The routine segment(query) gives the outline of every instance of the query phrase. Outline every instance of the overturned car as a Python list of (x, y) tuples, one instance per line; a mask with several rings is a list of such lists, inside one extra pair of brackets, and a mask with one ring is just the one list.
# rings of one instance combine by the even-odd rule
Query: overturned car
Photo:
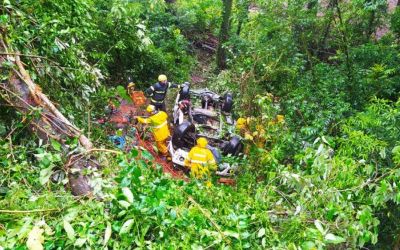
[[(243, 144), (240, 137), (235, 135), (234, 121), (232, 118), (233, 99), (231, 94), (227, 93), (222, 96), (206, 88), (192, 90), (189, 83), (185, 83), (182, 87), (175, 100), (173, 112), (173, 120), (175, 127), (172, 138), (169, 144), (169, 151), (172, 157), (172, 162), (177, 166), (184, 166), (184, 161), (190, 150), (195, 144), (197, 138), (202, 137), (207, 139), (209, 143), (208, 147), (212, 152), (217, 162), (221, 161), (221, 155), (231, 155), (235, 156), (241, 153), (243, 149)], [(222, 164), (220, 170), (220, 175), (228, 175), (230, 169), (226, 164)]]

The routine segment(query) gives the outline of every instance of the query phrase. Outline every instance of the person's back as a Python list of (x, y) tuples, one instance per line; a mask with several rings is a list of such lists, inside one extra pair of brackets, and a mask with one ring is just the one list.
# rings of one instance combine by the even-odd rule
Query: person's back
[(161, 110), (165, 111), (166, 110), (165, 103), (165, 98), (167, 94), (168, 89), (171, 88), (175, 88), (180, 86), (177, 85), (167, 81), (167, 77), (164, 75), (159, 75), (158, 80), (158, 82), (149, 87), (146, 91), (147, 96), (150, 98), (151, 105), (155, 106), (157, 110)]
[(158, 82), (152, 85), (153, 89), (153, 93), (152, 98), (155, 102), (161, 102), (165, 99), (168, 88), (170, 87), (168, 82), (164, 84)]
[(160, 154), (165, 158), (168, 154), (167, 140), (170, 136), (170, 132), (168, 126), (168, 121), (167, 123), (168, 115), (163, 111), (156, 111), (154, 106), (153, 105), (149, 105), (146, 110), (151, 116), (147, 118), (139, 117), (137, 117), (138, 122), (145, 124), (149, 124), (151, 127), (154, 139), (158, 150)]
[(210, 176), (210, 170), (215, 170), (217, 166), (216, 167), (216, 162), (212, 153), (207, 147), (208, 141), (204, 138), (199, 138), (197, 141), (197, 145), (192, 148), (189, 153), (187, 159), (185, 159), (185, 165), (190, 168), (192, 176), (199, 179), (202, 178), (206, 178)]
[(152, 127), (155, 141), (160, 141), (164, 140), (170, 136), (170, 132), (168, 128), (168, 121), (167, 123), (168, 116), (164, 111), (160, 111), (155, 114), (149, 117), (150, 118)]

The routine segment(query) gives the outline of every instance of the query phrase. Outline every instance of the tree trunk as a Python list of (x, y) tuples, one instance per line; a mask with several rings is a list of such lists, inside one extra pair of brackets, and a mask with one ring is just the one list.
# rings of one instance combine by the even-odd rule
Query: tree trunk
[(326, 25), (321, 39), (318, 44), (318, 58), (321, 60), (323, 60), (326, 55), (328, 47), (327, 41), (331, 31), (332, 22), (334, 21), (334, 16), (333, 12), (334, 4), (332, 0), (330, 1), (329, 1), (327, 5), (326, 12), (324, 15), (326, 18)]
[(223, 0), (223, 19), (221, 25), (219, 39), (219, 43), (217, 51), (217, 65), (219, 70), (221, 70), (226, 69), (227, 65), (226, 64), (226, 52), (225, 43), (229, 40), (230, 20), (233, 0)]
[(339, 30), (342, 36), (342, 44), (340, 45), (343, 49), (345, 56), (345, 60), (347, 71), (348, 80), (349, 80), (347, 84), (347, 90), (349, 94), (350, 98), (354, 96), (353, 83), (353, 69), (350, 57), (349, 50), (349, 45), (347, 37), (348, 37), (347, 32), (346, 25), (343, 20), (342, 15), (341, 9), (339, 4), (339, 0), (332, 0), (332, 4), (333, 3), (336, 10), (339, 21)]
[(29, 122), (29, 129), (33, 132), (41, 139), (46, 142), (52, 139), (58, 141), (62, 146), (63, 152), (67, 157), (67, 161), (66, 165), (68, 173), (69, 183), (71, 190), (74, 195), (88, 195), (92, 192), (89, 182), (89, 178), (82, 173), (83, 169), (90, 167), (96, 168), (99, 165), (93, 160), (87, 159), (84, 154), (80, 154), (69, 152), (68, 145), (66, 145), (66, 139), (71, 138), (77, 138), (81, 146), (87, 150), (91, 149), (92, 145), (89, 139), (83, 135), (81, 131), (68, 121), (41, 90), (41, 88), (33, 82), (20, 59), (19, 53), (10, 53), (7, 48), (3, 40), (0, 40), (1, 46), (0, 66), (6, 62), (12, 67), (0, 69), (2, 74), (8, 74), (8, 79), (0, 84), (0, 93), (2, 98), (9, 104), (17, 109), (20, 113), (29, 115), (35, 112), (39, 112), (39, 116), (32, 118)]
[[(376, 15), (376, 10), (371, 10), (371, 12), (368, 19), (368, 24), (365, 36), (365, 42), (368, 42), (370, 39), (372, 35), (377, 29), (379, 27), (375, 27)], [(367, 0), (366, 3), (367, 4), (373, 4), (373, 1), (369, 0)]]
[(314, 0), (310, 0), (312, 1), (308, 1), (306, 7), (309, 11), (310, 10), (315, 7), (318, 3), (318, 1)]
[(237, 28), (236, 35), (239, 36), (241, 32), (241, 30), (243, 23), (243, 19), (239, 19)]
[(374, 25), (376, 14), (375, 10), (374, 12), (373, 10), (370, 14), (368, 22), (368, 24), (365, 40), (366, 44), (370, 39), (371, 35), (373, 34), (376, 29), (375, 25)]
[(236, 8), (238, 9), (237, 20), (238, 18), (238, 23), (236, 33), (237, 37), (238, 36), (240, 35), (243, 24), (247, 21), (248, 17), (249, 8), (250, 4), (250, 1), (246, 0), (244, 0), (237, 3)]

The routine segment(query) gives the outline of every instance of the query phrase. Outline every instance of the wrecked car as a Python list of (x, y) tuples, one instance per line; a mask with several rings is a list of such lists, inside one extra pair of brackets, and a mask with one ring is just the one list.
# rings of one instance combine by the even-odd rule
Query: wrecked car
[[(234, 121), (232, 117), (233, 99), (232, 95), (228, 93), (220, 95), (206, 88), (202, 89), (191, 89), (189, 83), (185, 83), (181, 88), (175, 100), (173, 111), (173, 116), (174, 130), (172, 138), (169, 144), (169, 149), (172, 159), (173, 164), (179, 166), (184, 166), (184, 161), (190, 150), (195, 145), (197, 137), (205, 137), (208, 141), (210, 150), (212, 151), (217, 162), (221, 161), (221, 155), (228, 155), (237, 156), (243, 151), (243, 144), (240, 137), (235, 135), (235, 130)], [(224, 172), (228, 172), (226, 165), (222, 164), (220, 173)]]

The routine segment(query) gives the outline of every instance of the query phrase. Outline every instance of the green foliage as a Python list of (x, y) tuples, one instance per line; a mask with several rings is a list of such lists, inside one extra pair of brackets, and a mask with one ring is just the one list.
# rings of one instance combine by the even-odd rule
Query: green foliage
[[(21, 214), (0, 214), (4, 228), (0, 236), (2, 245), (8, 248), (23, 247), (29, 232), (36, 224), (46, 229), (44, 246), (50, 248), (88, 247), (93, 248), (106, 245), (115, 249), (125, 249), (130, 246), (159, 248), (167, 244), (174, 248), (185, 248), (189, 245), (241, 248), (251, 248), (256, 246), (285, 248), (296, 245), (321, 247), (338, 244), (349, 243), (362, 235), (370, 235), (373, 240), (376, 235), (370, 231), (378, 224), (368, 207), (360, 206), (360, 210), (354, 210), (345, 197), (331, 186), (317, 175), (299, 175), (297, 170), (284, 167), (268, 172), (268, 178), (261, 182), (254, 180), (252, 176), (247, 174), (240, 179), (236, 189), (218, 186), (207, 188), (200, 183), (192, 182), (175, 181), (161, 174), (160, 169), (155, 170), (145, 152), (138, 152), (134, 149), (131, 153), (118, 159), (112, 163), (118, 185), (116, 188), (105, 188), (102, 201), (77, 201), (63, 191), (62, 186), (52, 191), (44, 190), (39, 186), (25, 189), (20, 185), (11, 185), (1, 205), (6, 209), (32, 210), (56, 208), (60, 210), (41, 215), (40, 212)], [(327, 163), (334, 164), (328, 154), (329, 148), (319, 146), (317, 151), (310, 151), (308, 155), (317, 158), (310, 167), (314, 171), (326, 172)], [(326, 176), (332, 180), (340, 170), (333, 165)], [(334, 198), (336, 202), (328, 205), (330, 212), (326, 215), (325, 201)], [(25, 173), (25, 177), (35, 181), (35, 172)], [(25, 164), (23, 160), (16, 159), (13, 163)], [(311, 200), (317, 193), (320, 199)], [(339, 220), (342, 228), (335, 227)], [(346, 223), (339, 218), (347, 218)], [(254, 189), (248, 194), (248, 188)], [(319, 218), (307, 223), (312, 218)], [(143, 158), (137, 158), (140, 153)], [(358, 244), (363, 245), (362, 239)]]
[[(346, 140), (334, 140), (322, 137), (313, 143), (298, 150), (292, 162), (288, 164), (284, 146), (290, 146), (290, 137), (282, 135), (282, 129), (272, 130), (271, 125), (265, 124), (269, 134), (268, 139), (273, 138), (274, 142), (268, 146), (268, 150), (255, 150), (250, 153), (249, 161), (241, 164), (241, 175), (235, 188), (219, 186), (207, 188), (201, 183), (174, 180), (162, 174), (160, 168), (153, 169), (152, 158), (147, 152), (134, 149), (128, 154), (109, 160), (103, 176), (95, 173), (95, 179), (101, 187), (101, 201), (89, 200), (76, 200), (64, 190), (63, 185), (42, 181), (41, 175), (43, 170), (60, 164), (59, 151), (54, 143), (55, 151), (36, 146), (26, 147), (16, 146), (10, 154), (10, 144), (3, 140), (1, 151), (1, 176), (8, 176), (1, 179), (2, 194), (1, 207), (8, 210), (58, 209), (54, 211), (15, 214), (11, 213), (0, 213), (0, 220), (4, 228), (0, 233), (0, 243), (7, 248), (16, 248), (25, 246), (28, 235), (35, 225), (44, 229), (44, 246), (48, 248), (97, 247), (107, 246), (114, 249), (124, 249), (130, 246), (160, 248), (166, 245), (176, 248), (185, 248), (189, 245), (208, 247), (252, 248), (261, 246), (265, 248), (298, 248), (305, 249), (335, 247), (354, 248), (377, 242), (380, 221), (394, 220), (393, 217), (376, 217), (377, 212), (387, 209), (392, 215), (396, 210), (386, 204), (400, 202), (397, 189), (393, 186), (398, 182), (398, 167), (374, 169), (375, 160), (385, 161), (377, 150), (375, 145), (389, 146), (384, 143), (376, 144), (380, 139), (393, 144), (387, 151), (393, 152), (393, 158), (397, 163), (398, 153), (397, 146), (398, 131), (393, 123), (398, 121), (398, 104), (377, 101), (365, 111), (347, 120), (344, 132), (349, 135)], [(271, 109), (271, 98), (261, 98), (258, 104), (267, 121), (276, 114), (276, 109)], [(387, 119), (383, 132), (376, 123), (379, 115)], [(362, 137), (350, 135), (361, 130), (369, 134)]]
[(100, 10), (96, 13), (99, 27), (101, 31), (101, 36), (92, 43), (97, 51), (107, 51), (107, 54), (100, 54), (96, 55), (99, 60), (105, 60), (108, 71), (113, 73), (117, 80), (123, 79), (127, 75), (132, 75), (135, 81), (141, 82), (146, 81), (155, 81), (157, 75), (163, 73), (168, 75), (177, 81), (187, 79), (187, 75), (192, 62), (187, 52), (187, 40), (180, 34), (180, 30), (174, 25), (174, 17), (169, 14), (165, 8), (163, 1), (155, 1), (149, 5), (146, 1), (140, 1), (132, 2), (115, 0), (110, 5), (109, 1), (98, 1), (97, 5)]
[(210, 32), (216, 34), (217, 30), (219, 27), (220, 18), (222, 10), (222, 2), (213, 0), (196, 0), (188, 1), (178, 0), (176, 4), (176, 12), (178, 24), (185, 33), (189, 37), (199, 33)]
[[(236, 115), (254, 117), (249, 128), (257, 138), (246, 145), (247, 155), (243, 161), (232, 157), (224, 160), (240, 165), (235, 187), (218, 185), (214, 179), (214, 186), (207, 188), (200, 182), (177, 180), (163, 174), (148, 152), (135, 147), (131, 152), (114, 157), (98, 154), (104, 168), (100, 171), (91, 171), (95, 198), (77, 199), (64, 190), (67, 183), (61, 145), (53, 140), (49, 146), (35, 144), (19, 121), (22, 117), (2, 105), (0, 112), (0, 205), (0, 246), (6, 249), (25, 249), (29, 233), (36, 227), (43, 229), (45, 249), (99, 248), (120, 249), (134, 248), (257, 249), (391, 249), (400, 232), (399, 221), (400, 150), (399, 51), (398, 41), (388, 32), (380, 41), (374, 38), (377, 28), (391, 21), (390, 31), (397, 37), (399, 33), (399, 8), (392, 14), (385, 13), (386, 1), (330, 1), (339, 4), (323, 7), (316, 1), (279, 1), (252, 1), (250, 12), (244, 11), (249, 1), (237, 1), (233, 11), (231, 38), (227, 45), (229, 69), (209, 80), (208, 85), (219, 92), (230, 91), (234, 93)], [(143, 1), (106, 0), (27, 1), (4, 1), (0, 15), (0, 28), (7, 36), (6, 42), (21, 53), (40, 57), (22, 57), (31, 76), (71, 119), (91, 134), (97, 145), (108, 145), (106, 129), (90, 122), (103, 114), (104, 106), (117, 95), (126, 100), (125, 77), (132, 74), (140, 89), (154, 81), (158, 73), (165, 73), (174, 82), (186, 80), (193, 63), (190, 44), (210, 34), (215, 34), (220, 22), (222, 2), (216, 0), (196, 1), (177, 1), (171, 5), (159, 0)], [(276, 115), (284, 115), (284, 121), (278, 122)], [(241, 34), (235, 34), (241, 20)], [(70, 147), (75, 148), (77, 143), (72, 141)]]
[(391, 17), (391, 29), (396, 36), (398, 37), (400, 33), (400, 11), (397, 7), (395, 10), (395, 11)]
[[(334, 198), (322, 198), (327, 201), (332, 200), (340, 203), (341, 197), (349, 197), (333, 211), (341, 210), (354, 201), (362, 212), (344, 212), (346, 218), (362, 218), (362, 223), (355, 227), (367, 231), (356, 233), (354, 228), (342, 229), (354, 238), (345, 242), (353, 247), (377, 243), (378, 232), (382, 242), (377, 248), (386, 244), (398, 231), (394, 219), (398, 212), (393, 205), (396, 201), (396, 189), (389, 183), (398, 181), (396, 159), (398, 140), (398, 126), (397, 103), (399, 88), (398, 59), (399, 49), (396, 41), (388, 34), (378, 41), (371, 39), (378, 27), (387, 22), (386, 1), (350, 1), (324, 8), (310, 1), (293, 1), (286, 4), (282, 1), (257, 1), (257, 5), (249, 15), (240, 35), (230, 40), (230, 71), (221, 73), (214, 81), (218, 88), (236, 91), (237, 109), (240, 115), (255, 116), (259, 119), (269, 113), (253, 102), (258, 93), (272, 92), (280, 101), (280, 113), (285, 115), (287, 129), (282, 135), (270, 128), (267, 122), (263, 123), (267, 135), (266, 152), (258, 148), (252, 149), (249, 158), (259, 178), (267, 178), (271, 175), (281, 177), (283, 173), (276, 173), (277, 169), (287, 169), (290, 173), (294, 172), (299, 179), (310, 178), (313, 185), (319, 186), (317, 179), (323, 176), (330, 193), (336, 187), (339, 191)], [(318, 152), (325, 148), (314, 148), (312, 141), (323, 136), (328, 147), (326, 159), (318, 157)], [(397, 9), (392, 16), (392, 31), (396, 32)], [(293, 191), (295, 201), (304, 199), (294, 194), (303, 192), (302, 188)], [(394, 190), (393, 194), (384, 194), (383, 190)], [(315, 192), (311, 197), (328, 195), (322, 191), (318, 196)], [(304, 240), (304, 247), (315, 245)], [(345, 193), (349, 190), (360, 190), (354, 194)], [(283, 194), (291, 193), (290, 189), (284, 189)], [(313, 210), (320, 206), (315, 203)], [(389, 221), (394, 223), (386, 226)], [(382, 222), (378, 227), (378, 220)]]
[(62, 111), (69, 113), (71, 119), (80, 117), (77, 122), (81, 121), (88, 111), (88, 105), (96, 91), (106, 81), (114, 85), (118, 84), (125, 84), (127, 76), (131, 75), (139, 87), (144, 87), (155, 81), (157, 74), (166, 73), (171, 80), (178, 82), (187, 80), (189, 71), (193, 62), (187, 51), (188, 42), (174, 23), (176, 19), (168, 13), (163, 1), (153, 1), (150, 5), (145, 1), (130, 2), (117, 0), (113, 1), (81, 1), (69, 0), (67, 1), (11, 1), (2, 6), (0, 24), (9, 44), (14, 49), (25, 55), (22, 59), (28, 66), (31, 77), (35, 82), (39, 83), (45, 93), (50, 93), (51, 98), (63, 104)]

